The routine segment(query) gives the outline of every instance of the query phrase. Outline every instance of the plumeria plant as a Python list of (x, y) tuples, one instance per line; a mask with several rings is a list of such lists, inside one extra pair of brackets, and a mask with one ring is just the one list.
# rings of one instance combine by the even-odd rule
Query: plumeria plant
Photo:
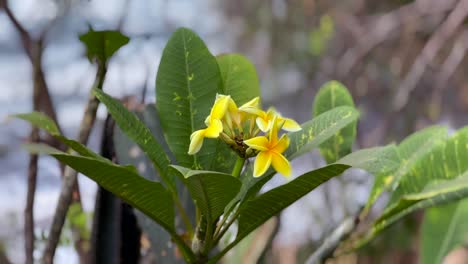
[[(358, 217), (363, 218), (383, 191), (392, 192), (392, 199), (383, 214), (366, 231), (344, 243), (342, 247), (354, 249), (363, 245), (387, 226), (414, 210), (457, 200), (468, 195), (468, 163), (462, 161), (467, 158), (468, 130), (464, 128), (448, 139), (445, 127), (431, 127), (416, 133), (400, 143), (351, 152), (356, 133), (356, 125), (359, 114), (350, 95), (344, 86), (335, 81), (328, 82), (321, 88), (314, 101), (312, 119), (300, 125), (294, 120), (283, 116), (273, 108), (262, 109), (258, 77), (252, 64), (243, 56), (236, 54), (213, 56), (199, 37), (189, 29), (181, 28), (172, 35), (163, 52), (156, 79), (156, 106), (148, 106), (143, 117), (130, 112), (118, 101), (100, 90), (93, 90), (94, 95), (103, 103), (123, 134), (138, 145), (152, 163), (152, 175), (146, 178), (134, 165), (116, 164), (102, 157), (78, 142), (64, 137), (48, 117), (40, 113), (16, 115), (45, 130), (69, 147), (70, 152), (63, 152), (45, 145), (29, 144), (25, 146), (31, 152), (48, 154), (93, 180), (131, 205), (157, 224), (159, 239), (168, 236), (186, 263), (215, 263), (249, 234), (287, 207), (325, 182), (352, 167), (366, 170), (375, 176), (375, 183), (368, 202)], [(318, 147), (327, 162), (326, 166), (296, 176), (290, 161)], [(284, 184), (263, 193), (259, 190), (277, 173), (285, 175)], [(124, 148), (117, 152), (119, 163), (133, 163), (124, 157), (128, 149)], [(435, 160), (440, 161), (429, 168), (424, 165)], [(183, 195), (188, 190), (190, 200), (187, 204)], [(455, 162), (449, 162), (447, 157), (452, 157)], [(123, 144), (120, 138), (116, 145)]]

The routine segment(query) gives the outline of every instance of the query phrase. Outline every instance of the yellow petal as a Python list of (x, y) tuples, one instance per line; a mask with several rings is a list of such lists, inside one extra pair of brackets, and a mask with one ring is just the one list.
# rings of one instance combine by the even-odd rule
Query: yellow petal
[(266, 116), (266, 113), (260, 109), (256, 107), (249, 106), (245, 107), (243, 106), (239, 108), (239, 111), (251, 114), (256, 115), (261, 117)]
[(256, 119), (256, 123), (260, 130), (266, 133), (267, 132), (270, 130), (272, 122), (270, 120), (266, 120), (260, 117), (257, 117)]
[(283, 118), (284, 122), (282, 128), (282, 129), (286, 131), (293, 132), (300, 131), (302, 129), (300, 125), (295, 121), (292, 119), (287, 118)]
[(192, 133), (190, 137), (190, 144), (188, 154), (192, 155), (198, 152), (202, 146), (205, 133), (205, 129), (200, 129), (202, 130), (198, 130)]
[(260, 152), (257, 156), (254, 165), (254, 177), (258, 177), (264, 174), (266, 171), (270, 166), (272, 159), (272, 154), (268, 151), (264, 152)]
[(223, 126), (221, 121), (217, 119), (213, 119), (205, 130), (204, 136), (208, 138), (215, 138), (219, 137), (219, 135), (223, 130)]
[(228, 110), (231, 112), (237, 112), (238, 110), (238, 108), (236, 104), (232, 98), (230, 97), (229, 96), (228, 103)]
[(277, 153), (280, 154), (284, 152), (288, 147), (290, 143), (290, 139), (289, 138), (285, 133), (279, 140), (276, 145), (277, 146), (274, 146), (272, 150)]
[(248, 102), (242, 105), (239, 109), (250, 107), (257, 108), (258, 110), (259, 104), (259, 99), (260, 101), (259, 97), (256, 97), (254, 98)]
[(269, 144), (268, 139), (264, 136), (258, 136), (260, 137), (255, 137), (244, 141), (245, 144), (254, 149), (262, 151), (268, 150)]
[(230, 98), (230, 96), (218, 95), (216, 99), (210, 114), (210, 120), (218, 119), (222, 119), (226, 112)]
[(271, 162), (274, 169), (278, 172), (285, 176), (290, 176), (291, 174), (291, 167), (289, 162), (283, 155), (273, 152), (271, 152)]
[(268, 118), (272, 120), (275, 116), (277, 117), (281, 117), (281, 114), (278, 112), (277, 111), (274, 107), (270, 107), (267, 111), (266, 114)]
[(270, 126), (269, 139), (271, 145), (274, 146), (277, 144), (278, 140), (278, 118), (275, 116), (271, 122)]

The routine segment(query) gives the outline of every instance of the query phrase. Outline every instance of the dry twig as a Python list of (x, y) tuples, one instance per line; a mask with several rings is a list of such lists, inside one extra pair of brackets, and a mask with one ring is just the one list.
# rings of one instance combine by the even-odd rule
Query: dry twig
[[(73, 190), (74, 187), (77, 183), (77, 172), (69, 167), (66, 167), (64, 175), (60, 194), (50, 231), (45, 250), (42, 259), (42, 263), (53, 263), (53, 259), (59, 240), (66, 217), (67, 212), (72, 200)], [(87, 143), (90, 133), (94, 123), (99, 102), (93, 95), (90, 95), (85, 111), (84, 116), (80, 124), (78, 141), (83, 144)], [(107, 69), (105, 63), (103, 62), (98, 64), (98, 69), (95, 82), (93, 86), (99, 89), (102, 89)], [(81, 261), (85, 261), (83, 258)]]
[(421, 17), (446, 12), (453, 9), (456, 1), (452, 0), (443, 1), (433, 0), (420, 0), (401, 7), (393, 11), (372, 19), (369, 30), (357, 29), (359, 30), (353, 30), (364, 35), (359, 36), (358, 43), (354, 46), (346, 51), (339, 61), (340, 62), (337, 70), (339, 76), (344, 77), (348, 75), (356, 64), (364, 58), (370, 51), (389, 38), (399, 29), (405, 24)]
[(431, 37), (413, 64), (410, 70), (402, 82), (396, 94), (393, 104), (396, 111), (400, 110), (407, 104), (409, 95), (413, 91), (417, 84), (421, 79), (428, 65), (432, 63), (439, 51), (444, 45), (449, 38), (453, 35), (468, 15), (468, 0), (460, 0), (447, 18)]
[[(9, 7), (6, 0), (0, 0), (0, 6), (5, 12), (8, 18), (20, 35), (21, 43), (26, 54), (30, 61), (33, 68), (33, 111), (41, 111), (45, 113), (55, 121), (57, 121), (56, 113), (51, 99), (42, 68), (42, 57), (43, 47), (42, 49), (43, 38), (48, 30), (42, 32), (41, 37), (37, 40), (32, 39), (30, 35), (17, 19)], [(38, 156), (31, 153), (28, 168), (28, 183), (26, 203), (24, 214), (25, 214), (24, 224), (25, 240), (25, 255), (27, 264), (32, 264), (34, 261), (33, 255), (35, 238), (34, 235), (34, 200), (36, 188), (37, 178)], [(39, 130), (33, 127), (30, 136), (30, 142), (40, 142)], [(51, 141), (55, 147), (61, 148), (61, 145), (56, 141)]]

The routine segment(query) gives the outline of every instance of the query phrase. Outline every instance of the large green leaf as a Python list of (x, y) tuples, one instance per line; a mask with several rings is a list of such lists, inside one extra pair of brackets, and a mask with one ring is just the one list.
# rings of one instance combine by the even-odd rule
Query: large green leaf
[(335, 164), (303, 174), (287, 184), (281, 186), (271, 190), (253, 199), (248, 201), (245, 205), (240, 208), (239, 227), (237, 235), (234, 241), (230, 244), (218, 255), (212, 259), (207, 263), (216, 263), (220, 257), (239, 242), (250, 233), (269, 219), (280, 212), (285, 208), (323, 183), (335, 176), (339, 175), (349, 167), (348, 165)]
[(24, 146), (31, 152), (48, 154), (79, 172), (87, 176), (104, 188), (119, 197), (144, 213), (163, 227), (170, 233), (175, 235), (174, 220), (174, 210), (172, 196), (161, 184), (153, 181), (146, 180), (138, 174), (133, 166), (121, 166), (89, 157), (76, 156), (62, 152), (42, 144), (32, 144)]
[(196, 205), (200, 210), (201, 214), (205, 216), (208, 224), (213, 224), (216, 219), (223, 213), (226, 206), (237, 194), (239, 192), (241, 184), (239, 180), (231, 175), (212, 171), (201, 171), (191, 170), (180, 166), (172, 165), (171, 168), (173, 168), (176, 173), (185, 183)]
[(340, 106), (328, 111), (301, 125), (302, 130), (296, 132), (290, 133), (290, 144), (288, 148), (285, 152), (285, 154), (290, 160), (303, 154), (308, 152), (336, 134), (339, 130), (356, 121), (359, 116), (359, 112), (354, 107), (344, 106)]
[(374, 203), (384, 190), (395, 189), (398, 184), (401, 177), (409, 172), (413, 165), (428, 153), (439, 143), (447, 138), (447, 128), (440, 126), (432, 126), (417, 132), (408, 137), (397, 146), (401, 164), (396, 171), (385, 171), (375, 174), (374, 173), (375, 179), (372, 189), (364, 210), (367, 211)]
[(221, 72), (223, 84), (224, 94), (230, 95), (236, 103), (239, 106), (249, 101), (255, 97), (260, 96), (260, 89), (259, 80), (254, 65), (245, 57), (239, 54), (223, 54), (216, 57)]
[[(401, 167), (395, 173), (394, 179), (389, 184), (395, 190), (393, 191), (390, 203), (391, 204), (397, 201), (401, 195), (416, 192), (424, 187), (431, 179), (443, 179), (444, 175), (439, 172), (433, 170), (421, 162), (428, 162), (428, 159), (434, 159), (429, 155), (437, 154), (442, 155), (444, 145), (448, 143), (447, 138), (447, 130), (445, 127), (437, 126), (433, 126), (415, 133), (400, 143), (398, 149), (401, 159)], [(442, 159), (433, 161), (439, 163), (437, 166), (443, 165), (444, 160)], [(421, 181), (412, 182), (414, 178), (421, 178), (417, 175), (423, 175)], [(424, 168), (424, 171), (419, 170), (418, 168)], [(427, 172), (431, 172), (431, 175), (426, 175)], [(458, 141), (454, 137), (452, 140)], [(449, 177), (447, 174), (445, 177)]]
[[(301, 125), (302, 130), (295, 132), (288, 133), (290, 139), (290, 145), (285, 152), (285, 156), (290, 160), (310, 151), (334, 135), (341, 129), (354, 121), (358, 118), (359, 114), (353, 107), (341, 106), (326, 112), (307, 122)], [(241, 190), (238, 195), (229, 206), (233, 206), (239, 200), (245, 201), (256, 195), (263, 185), (273, 177), (275, 173), (273, 169), (268, 170), (264, 176), (257, 178), (253, 177), (253, 164), (246, 167), (246, 169), (241, 178), (242, 184)]]
[(284, 209), (320, 185), (333, 177), (338, 176), (348, 168), (353, 167), (371, 171), (378, 171), (384, 169), (393, 169), (399, 162), (395, 162), (396, 150), (393, 144), (388, 146), (362, 150), (352, 153), (333, 164), (327, 166), (316, 170), (311, 171), (300, 176), (288, 183), (273, 189), (250, 200), (240, 206), (239, 229), (235, 241), (226, 248), (223, 252), (227, 251), (251, 232), (261, 225), (270, 218), (276, 215)]
[[(315, 117), (338, 106), (347, 106), (354, 107), (354, 103), (350, 94), (344, 85), (336, 81), (329, 81), (322, 86), (319, 91), (314, 100), (313, 117)], [(324, 157), (328, 164), (332, 163), (351, 152), (353, 143), (355, 142), (357, 120), (344, 127), (332, 137), (320, 145), (320, 152)]]
[(129, 38), (118, 31), (95, 31), (91, 30), (85, 34), (84, 34), (79, 37), (80, 41), (86, 45), (87, 51), (87, 55), (90, 60), (97, 58), (103, 62), (106, 62), (116, 51), (129, 42)]
[(307, 173), (300, 176), (288, 183), (267, 192), (247, 202), (240, 210), (239, 225), (239, 231), (236, 239), (241, 239), (258, 227), (270, 218), (280, 212), (285, 208), (293, 203), (317, 187), (331, 178), (339, 175), (344, 171), (349, 168), (349, 166), (340, 164), (334, 164)]
[(217, 140), (206, 139), (200, 152), (195, 155), (188, 155), (191, 133), (205, 127), (204, 120), (209, 114), (217, 93), (222, 93), (222, 79), (216, 59), (209, 51), (202, 40), (194, 33), (188, 29), (182, 28), (174, 32), (164, 49), (156, 79), (156, 106), (159, 112), (161, 122), (168, 144), (176, 159), (181, 166), (199, 169), (210, 169), (217, 147)]
[(12, 115), (12, 117), (18, 118), (29, 122), (33, 125), (39, 128), (44, 130), (59, 140), (73, 150), (79, 154), (83, 156), (91, 157), (100, 160), (104, 162), (110, 162), (110, 161), (95, 153), (91, 150), (82, 144), (74, 140), (69, 139), (63, 136), (60, 132), (55, 122), (46, 115), (40, 112), (32, 112), (28, 113)]
[(148, 155), (159, 174), (172, 192), (176, 193), (175, 178), (168, 174), (167, 170), (170, 163), (168, 157), (160, 144), (156, 140), (149, 129), (145, 126), (141, 120), (137, 118), (134, 114), (130, 112), (118, 101), (98, 89), (94, 89), (93, 91), (95, 95), (107, 108), (109, 112), (121, 130), (131, 139), (136, 142), (141, 149)]
[(421, 264), (432, 264), (442, 263), (445, 256), (456, 247), (468, 242), (468, 227), (467, 223), (468, 215), (468, 199), (463, 199), (463, 200), (443, 206), (431, 208), (426, 210), (421, 230), (420, 256), (421, 256)]
[(374, 223), (370, 231), (365, 234), (364, 238), (356, 242), (354, 247), (358, 247), (368, 242), (386, 227), (412, 212), (417, 210), (450, 202), (466, 197), (468, 194), (468, 164), (466, 161), (468, 158), (468, 127), (458, 131), (454, 136), (443, 142), (436, 143), (432, 150), (416, 161), (406, 174), (401, 177), (398, 187), (392, 195), (391, 203), (387, 207), (384, 212)]
[[(175, 246), (170, 235), (159, 225), (150, 218), (139, 211), (136, 214), (138, 222), (142, 229), (147, 235), (151, 243), (151, 254), (156, 262), (163, 264), (186, 263), (178, 251), (174, 251)], [(140, 174), (148, 180), (157, 181), (162, 180), (158, 173), (153, 167), (150, 159), (141, 151), (136, 151), (140, 149), (137, 144), (127, 137), (117, 125), (114, 129), (113, 139), (117, 161), (122, 164), (131, 164), (138, 168)], [(165, 141), (163, 133), (159, 123), (158, 115), (154, 105), (148, 105), (141, 111), (138, 110), (134, 112), (141, 121), (148, 127), (155, 138), (169, 155), (171, 154)], [(181, 204), (185, 211), (189, 221), (192, 225), (195, 221), (195, 207), (187, 189), (181, 181), (177, 181), (177, 193)], [(175, 214), (175, 220), (176, 228), (179, 233), (189, 231), (186, 226), (186, 219), (179, 214)]]

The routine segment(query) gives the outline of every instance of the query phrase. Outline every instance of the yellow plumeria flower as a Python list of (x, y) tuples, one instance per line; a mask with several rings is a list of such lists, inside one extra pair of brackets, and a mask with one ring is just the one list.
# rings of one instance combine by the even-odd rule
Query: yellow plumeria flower
[(289, 146), (290, 140), (286, 134), (282, 135), (282, 136), (278, 141), (278, 119), (279, 118), (275, 117), (272, 122), (273, 124), (269, 132), (269, 139), (265, 136), (254, 137), (254, 138), (244, 141), (244, 143), (253, 149), (260, 151), (257, 155), (254, 166), (254, 177), (258, 177), (264, 174), (271, 164), (275, 170), (285, 176), (290, 176), (291, 172), (291, 167), (289, 162), (282, 154), (287, 148)]
[(269, 108), (267, 112), (261, 110), (261, 109), (253, 107), (247, 107), (242, 109), (242, 111), (257, 115), (256, 123), (260, 130), (266, 133), (271, 129), (273, 122), (274, 117), (278, 118), (278, 124), (283, 124), (282, 129), (286, 131), (293, 132), (301, 130), (301, 126), (297, 122), (292, 119), (282, 117), (280, 113), (273, 108)]
[(245, 121), (245, 120), (248, 115), (248, 113), (244, 111), (242, 111), (242, 109), (251, 107), (258, 108), (259, 104), (259, 97), (256, 97), (239, 107), (238, 108), (236, 104), (232, 98), (229, 98), (229, 101), (227, 111), (228, 116), (229, 114), (230, 121), (234, 122), (234, 123), (237, 127), (241, 127), (243, 121)]
[(223, 96), (221, 97), (217, 97), (209, 115), (205, 121), (207, 128), (198, 130), (192, 133), (190, 137), (190, 144), (188, 154), (192, 155), (197, 153), (201, 149), (203, 142), (203, 138), (217, 138), (223, 130), (223, 125), (221, 121), (225, 114), (227, 110), (228, 104), (230, 99), (233, 100), (228, 96)]

